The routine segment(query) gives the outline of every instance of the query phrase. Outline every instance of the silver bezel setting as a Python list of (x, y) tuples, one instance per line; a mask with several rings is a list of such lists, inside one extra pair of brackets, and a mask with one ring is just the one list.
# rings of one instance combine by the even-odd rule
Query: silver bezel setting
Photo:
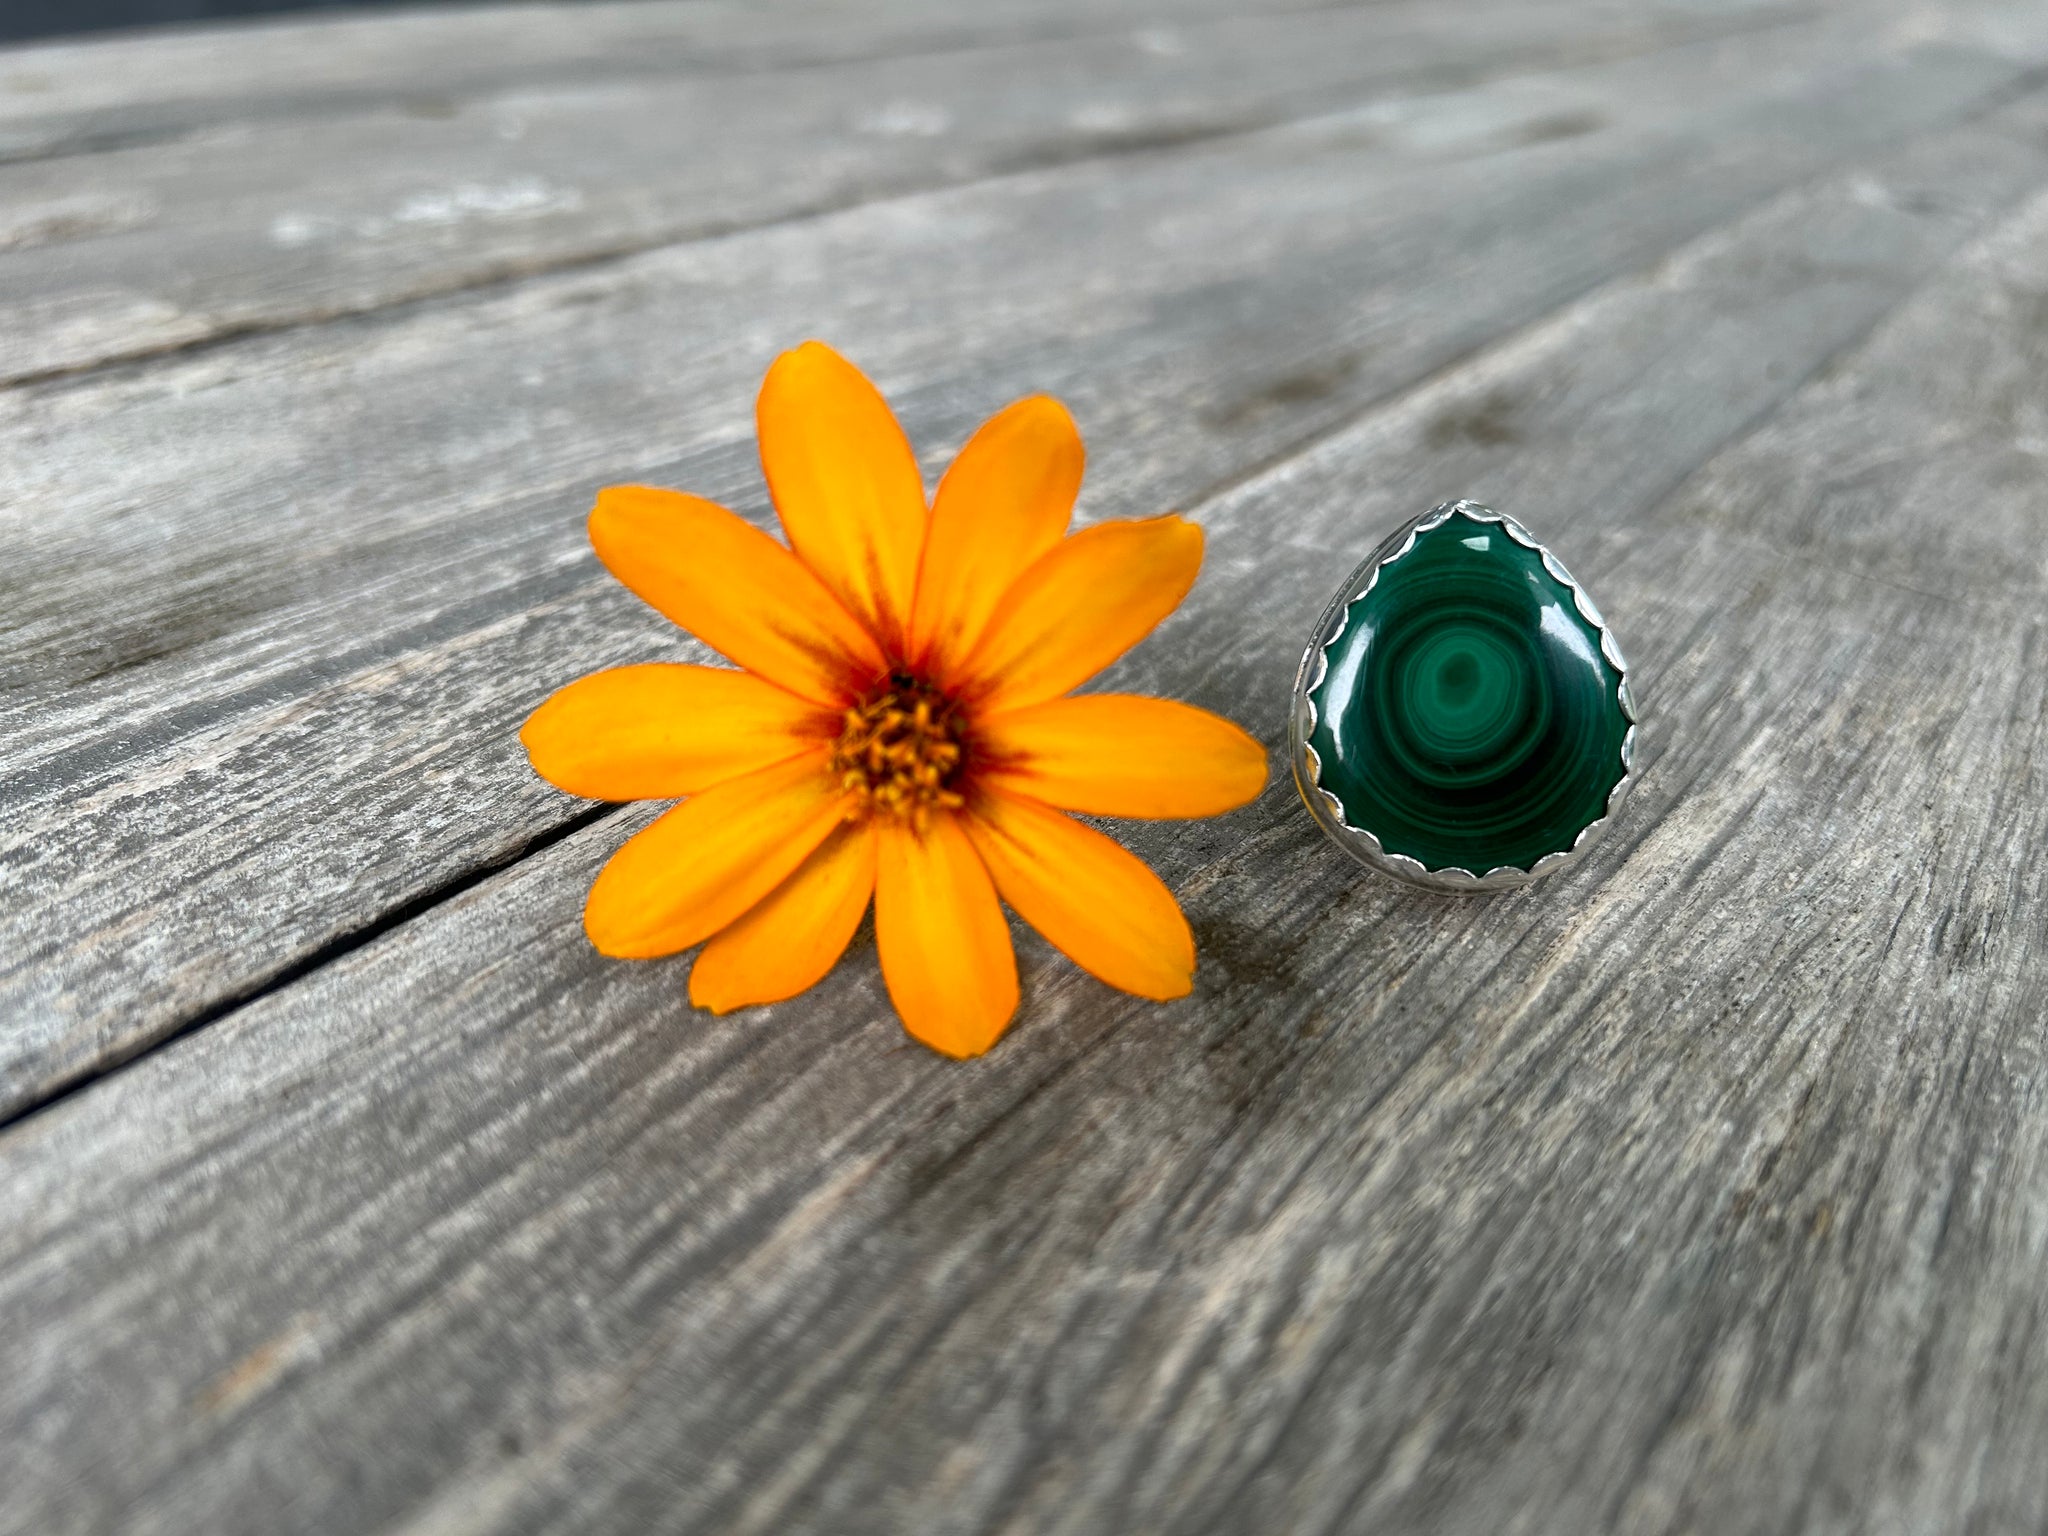
[[(1463, 894), (1481, 894), (1519, 888), (1571, 864), (1616, 817), (1637, 777), (1636, 744), (1638, 714), (1628, 665), (1615, 638), (1592, 599), (1556, 556), (1515, 519), (1469, 500), (1442, 503), (1403, 526), (1382, 543), (1352, 573), (1324, 611), (1305, 649), (1295, 680), (1289, 719), (1290, 757), (1296, 786), (1309, 812), (1328, 837), (1360, 863), (1408, 884), (1435, 891)], [(1318, 720), (1311, 694), (1323, 682), (1329, 665), (1328, 648), (1346, 631), (1351, 605), (1371, 591), (1382, 570), (1409, 553), (1419, 535), (1439, 526), (1455, 515), (1499, 525), (1510, 538), (1538, 555), (1548, 573), (1570, 591), (1579, 614), (1599, 632), (1601, 653), (1618, 674), (1617, 700), (1629, 724), (1620, 750), (1624, 772), (1607, 797), (1602, 816), (1581, 830), (1570, 847), (1542, 856), (1528, 870), (1503, 865), (1481, 873), (1458, 867), (1431, 869), (1412, 856), (1388, 852), (1372, 832), (1349, 824), (1340, 800), (1320, 784), (1320, 761), (1310, 741)]]

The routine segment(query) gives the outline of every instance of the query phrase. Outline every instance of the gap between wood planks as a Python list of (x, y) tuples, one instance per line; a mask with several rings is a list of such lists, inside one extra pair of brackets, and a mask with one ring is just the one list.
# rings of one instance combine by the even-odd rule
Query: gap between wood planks
[[(707, 75), (748, 78), (868, 62), (909, 60), (1113, 36), (1132, 29), (1188, 21), (1178, 12), (1130, 14), (1110, 24), (1091, 22), (1085, 8), (1058, 25), (1008, 23), (982, 35), (956, 22), (953, 31), (904, 46), (889, 46), (887, 31), (878, 34), (878, 45), (843, 49), (793, 48), (786, 56), (774, 57), (775, 49), (791, 44), (770, 34), (752, 44), (710, 41), (680, 40), (680, 56), (650, 57), (664, 40), (649, 36), (637, 40), (647, 50), (542, 64), (503, 63), (463, 81), (430, 90), (436, 104), (469, 101), (501, 90), (668, 77), (685, 78)], [(177, 142), (223, 126), (286, 118), (299, 120), (405, 107), (429, 94), (429, 81), (394, 84), (382, 80), (368, 85), (313, 85), (294, 94), (241, 96), (228, 103), (232, 110), (148, 126), (81, 131), (43, 147), (0, 153), (0, 165), (33, 163)], [(215, 40), (229, 48), (248, 41), (251, 31), (316, 33), (325, 26), (376, 26), (383, 18), (328, 20), (275, 17), (216, 24), (178, 41)], [(40, 40), (0, 50), (0, 58), (32, 63), (42, 51), (146, 51), (157, 39), (88, 37)], [(1294, 0), (1272, 6), (1274, 14), (1299, 15), (1361, 9), (1372, 0)], [(487, 9), (462, 19), (481, 26), (495, 19)], [(1198, 13), (1195, 20), (1206, 21), (1231, 13)]]
[[(1376, 10), (1384, 0), (1274, 0), (1251, 13), (1223, 4), (1143, 5), (1115, 11), (1096, 0), (1083, 0), (1071, 13), (1051, 19), (990, 9), (995, 23), (980, 28), (972, 11), (937, 9), (920, 17), (905, 17), (841, 46), (794, 42), (770, 29), (754, 39), (646, 35), (611, 39), (612, 53), (540, 63), (498, 62), (452, 83), (434, 76), (391, 84), (391, 65), (413, 65), (411, 58), (375, 60), (379, 79), (369, 86), (302, 81), (292, 94), (167, 98), (140, 105), (172, 117), (180, 105), (199, 105), (205, 113), (158, 124), (84, 129), (41, 146), (8, 151), (0, 137), (0, 165), (31, 163), (172, 142), (227, 125), (288, 117), (299, 120), (397, 108), (421, 101), (460, 102), (509, 89), (714, 75), (747, 78), (849, 65), (922, 59), (1114, 38), (1259, 17), (1297, 17)], [(110, 55), (155, 52), (182, 44), (260, 52), (262, 43), (291, 32), (316, 45), (337, 30), (391, 32), (394, 17), (313, 20), (277, 18), (168, 37), (64, 39), (0, 49), (0, 60), (31, 66), (55, 53), (97, 54), (101, 73)], [(0, 117), (0, 136), (11, 121), (27, 125), (135, 110), (131, 103)], [(470, 32), (503, 18), (488, 7), (474, 13), (434, 11), (395, 18), (397, 24), (456, 20)], [(1756, 0), (1758, 11), (1780, 10), (1791, 19), (1817, 14), (1810, 2), (1782, 7)], [(933, 24), (932, 35), (921, 40), (902, 35), (913, 18)], [(245, 68), (262, 69), (261, 57), (242, 61)], [(1697, 36), (1720, 35), (1711, 22)], [(1740, 30), (1740, 16), (1729, 18), (1730, 31)]]
[[(544, 851), (628, 808), (607, 802), (583, 808), (480, 863), (442, 881), (349, 930), (327, 940), (258, 983), (206, 1005), (155, 1038), (53, 1086), (50, 1090), (0, 1118), (0, 1136), (158, 1051), (289, 988)], [(1685, 249), (1706, 244), (1762, 207), (1807, 187), (1840, 179), (1850, 167), (1840, 164), (1781, 187), (1631, 269), (1604, 276), (1542, 314), (1478, 344), (1212, 483), (1189, 502), (1189, 514), (1199, 518), (1205, 509), (1383, 415), (1440, 390), (1467, 373), (1485, 372), (1488, 361), (1513, 355), (1554, 329), (1571, 326), (1574, 316), (1611, 291), (1629, 287)], [(1720, 453), (1756, 433), (1808, 384), (1864, 345), (1869, 336), (1945, 271), (1945, 261), (1906, 286), (1783, 387), (1775, 397), (1671, 469), (1663, 486), (1645, 500), (1651, 505)], [(1999, 90), (1949, 126), (1952, 130), (1976, 121), (2048, 84), (2048, 65)]]
[[(774, 210), (671, 219), (660, 227), (562, 248), (482, 254), (472, 264), (436, 262), (412, 273), (399, 261), (379, 292), (335, 294), (315, 278), (300, 307), (255, 305), (211, 315), (206, 294), (169, 302), (201, 323), (195, 335), (182, 326), (159, 327), (156, 335), (113, 341), (85, 356), (36, 359), (37, 345), (0, 382), (0, 388), (38, 385), (174, 356), (200, 354), (241, 341), (353, 319), (399, 314), (464, 295), (483, 294), (554, 276), (606, 269), (639, 256), (931, 194), (1067, 167), (1135, 157), (1287, 129), (1353, 113), (1364, 103), (1402, 94), (1367, 69), (1361, 79), (1295, 95), (1279, 90), (1237, 103), (1217, 121), (1176, 121), (1174, 112), (1120, 129), (1058, 132), (1055, 118), (1021, 134), (1015, 146), (986, 145), (978, 166), (949, 174), (944, 163), (876, 162), (843, 187), (820, 187), (813, 196)], [(1538, 27), (1526, 61), (1479, 54), (1463, 63), (1481, 82), (1541, 77), (1726, 42), (1820, 19), (1811, 9), (1759, 4), (1690, 24), (1655, 14), (1640, 29), (1618, 37), (1580, 36), (1558, 25), (1555, 36)], [(1287, 9), (1290, 16), (1355, 11), (1352, 5), (1313, 5)], [(950, 50), (957, 57), (1003, 54), (1005, 45)], [(817, 68), (895, 62), (885, 58), (823, 61)], [(1421, 96), (1446, 88), (1423, 71)], [(1120, 29), (1077, 31), (1077, 40), (1116, 35)], [(43, 297), (53, 302), (67, 296), (59, 290)]]
[(112, 352), (90, 361), (22, 372), (0, 380), (0, 392), (87, 377), (172, 358), (206, 354), (255, 338), (313, 329), (343, 321), (371, 321), (399, 317), (457, 298), (513, 289), (532, 281), (613, 267), (658, 251), (809, 222), (864, 207), (884, 205), (1058, 168), (1113, 160), (1258, 134), (1315, 118), (1309, 117), (1162, 132), (1105, 147), (1076, 145), (1072, 153), (1047, 152), (1037, 160), (959, 182), (939, 180), (894, 190), (880, 197), (857, 195), (795, 208), (761, 219), (708, 224), (680, 235), (623, 241), (601, 249), (507, 264), (484, 276), (460, 275), (438, 285), (430, 283), (397, 296), (357, 305), (341, 304), (292, 316), (229, 322), (204, 336), (141, 345)]
[(570, 816), (472, 868), (442, 882), (353, 929), (328, 940), (258, 984), (230, 995), (197, 1011), (160, 1037), (106, 1062), (103, 1067), (63, 1083), (42, 1098), (0, 1116), (0, 1138), (18, 1124), (55, 1107), (137, 1061), (225, 1019), (369, 945), (398, 928), (463, 895), (498, 874), (627, 808), (624, 802), (600, 802)]

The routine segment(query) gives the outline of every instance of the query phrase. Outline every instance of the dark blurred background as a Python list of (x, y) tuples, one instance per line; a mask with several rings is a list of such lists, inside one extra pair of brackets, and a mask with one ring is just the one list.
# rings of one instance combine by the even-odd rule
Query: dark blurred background
[(21, 41), (109, 29), (174, 24), (277, 12), (354, 10), (391, 7), (409, 0), (357, 0), (347, 5), (336, 5), (333, 0), (0, 0), (0, 41)]

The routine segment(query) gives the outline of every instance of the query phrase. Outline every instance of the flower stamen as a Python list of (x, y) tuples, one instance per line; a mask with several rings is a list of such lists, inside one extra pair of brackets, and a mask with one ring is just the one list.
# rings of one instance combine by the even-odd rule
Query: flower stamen
[(831, 768), (849, 794), (847, 820), (858, 821), (872, 814), (888, 815), (924, 831), (933, 809), (959, 810), (966, 800), (954, 787), (966, 755), (953, 705), (942, 693), (909, 674), (897, 672), (844, 713), (842, 732), (831, 759)]

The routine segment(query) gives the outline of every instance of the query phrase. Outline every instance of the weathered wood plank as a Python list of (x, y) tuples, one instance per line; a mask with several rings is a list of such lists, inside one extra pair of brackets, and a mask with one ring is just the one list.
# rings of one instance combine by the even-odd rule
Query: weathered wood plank
[[(547, 282), (370, 326), (321, 328), (126, 374), (0, 395), (0, 433), (22, 447), (4, 496), (24, 537), (9, 570), (8, 824), (0, 839), (0, 997), (11, 1019), (0, 1074), (14, 1109), (128, 1054), (424, 894), (514, 854), (568, 814), (520, 765), (508, 726), (552, 679), (673, 644), (657, 621), (593, 574), (578, 522), (592, 485), (620, 477), (684, 483), (760, 510), (747, 438), (750, 389), (770, 349), (808, 331), (834, 336), (877, 371), (921, 442), (942, 452), (1005, 394), (1045, 386), (1072, 398), (1097, 446), (1090, 509), (1134, 513), (1194, 497), (1617, 270), (1643, 261), (1788, 182), (1998, 99), (2019, 66), (2002, 56), (1918, 52), (1804, 97), (1771, 92), (1644, 135), (1544, 143), (1444, 167), (1391, 163), (1332, 123), (1126, 168), (1077, 168), (646, 257), (595, 277)], [(1966, 217), (2032, 176), (2030, 151), (1998, 119), (1954, 169)], [(574, 623), (572, 643), (540, 625), (558, 612)], [(545, 375), (580, 358), (571, 392)]]
[(236, 124), (263, 123), (410, 101), (427, 107), (538, 82), (617, 79), (621, 74), (765, 71), (1067, 36), (1163, 28), (1220, 15), (1285, 15), (1304, 8), (1329, 8), (1326, 0), (997, 0), (967, 8), (932, 0), (880, 0), (854, 7), (828, 0), (600, 0), (596, 3), (426, 7), (353, 16), (283, 17), (228, 26), (88, 37), (0, 50), (0, 159), (81, 153)]
[[(1196, 998), (1164, 1010), (1112, 998), (1027, 945), (1027, 1020), (994, 1056), (962, 1068), (895, 1042), (865, 941), (817, 995), (760, 1015), (713, 1022), (682, 1004), (684, 962), (604, 963), (573, 932), (583, 885), (623, 827), (595, 826), (332, 967), (0, 1137), (0, 1310), (0, 1408), (27, 1470), (0, 1483), (0, 1519), (34, 1530), (789, 1531), (2031, 1531), (2048, 1518), (2048, 1385), (2036, 1358), (2048, 1129), (2040, 1110), (2048, 800), (2042, 568), (1986, 555), (2040, 530), (2039, 477), (2014, 473), (2046, 433), (2048, 193), (2036, 197), (1848, 356), (1834, 355), (1995, 197), (1983, 164), (2043, 152), (2034, 118), (1994, 146), (1962, 134), (1778, 203), (1577, 305), (1199, 508), (1214, 554), (1190, 607), (1123, 675), (1256, 721), (1276, 741), (1295, 650), (1336, 571), (1415, 505), (1465, 490), (1525, 513), (1593, 585), (1645, 673), (1650, 769), (1623, 825), (1584, 865), (1531, 892), (1482, 902), (1430, 897), (1368, 879), (1321, 843), (1282, 785), (1236, 818), (1132, 835), (1183, 892), (1205, 949)], [(1790, 390), (1790, 407), (1715, 454)]]
[[(1750, 0), (1709, 7), (1513, 0), (1456, 8), (1406, 0), (1360, 8), (1185, 21), (1166, 34), (1145, 28), (805, 69), (796, 74), (634, 75), (376, 111), (305, 118), (106, 154), (0, 166), (0, 381), (106, 362), (254, 329), (315, 321), (449, 290), (992, 173), (1222, 134), (1441, 86), (1619, 55), (1732, 30), (1768, 29), (1773, 37), (1728, 57), (1724, 69), (1823, 67), (1868, 28), (1867, 18), (1831, 17), (1788, 32), (1799, 10)], [(1541, 84), (1469, 97), (1485, 104), (1465, 132), (1572, 132), (1616, 108), (1586, 106), (1568, 83), (1546, 112)], [(1448, 134), (1438, 153), (1458, 152), (1457, 124), (1391, 104), (1382, 131), (1397, 139), (1413, 117)], [(1626, 103), (1631, 119), (1680, 112), (1697, 87)]]

